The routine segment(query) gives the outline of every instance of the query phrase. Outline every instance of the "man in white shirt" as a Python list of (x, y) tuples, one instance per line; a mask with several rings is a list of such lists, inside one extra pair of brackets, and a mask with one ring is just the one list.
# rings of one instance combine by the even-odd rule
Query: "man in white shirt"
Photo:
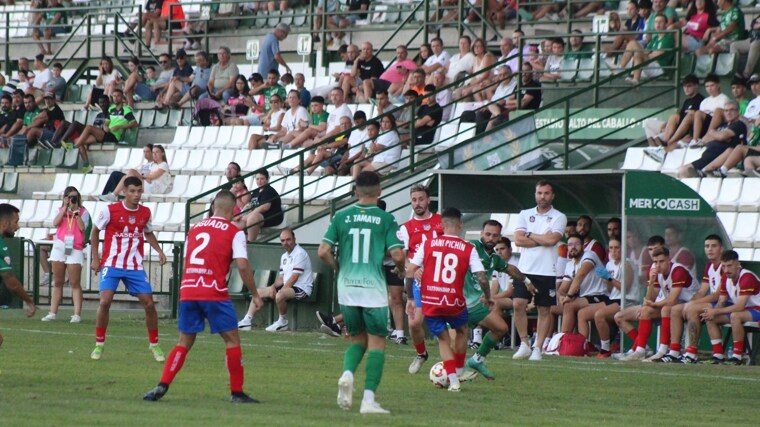
[(432, 73), (445, 72), (451, 58), (449, 53), (443, 50), (443, 44), (440, 38), (437, 37), (431, 40), (431, 48), (433, 53), (426, 61), (421, 68), (425, 71), (425, 73), (431, 80), (426, 83), (432, 83)]
[(748, 81), (751, 90), (755, 98), (749, 101), (748, 105), (742, 118), (741, 119), (749, 125), (756, 123), (758, 118), (760, 118), (760, 74), (753, 74)]
[(467, 74), (471, 74), (475, 61), (475, 57), (471, 50), (471, 40), (469, 36), (464, 35), (459, 38), (459, 52), (449, 59), (449, 63), (443, 67), (446, 71), (446, 78), (447, 82), (453, 82), (462, 78)]
[(691, 139), (688, 145), (690, 147), (698, 147), (703, 136), (705, 136), (709, 130), (713, 130), (724, 122), (724, 109), (726, 102), (730, 100), (725, 94), (721, 93), (720, 80), (716, 74), (711, 74), (705, 77), (704, 84), (708, 96), (700, 103), (699, 110), (685, 116), (676, 130), (675, 135), (684, 135), (691, 134)]
[(320, 133), (308, 140), (304, 141), (303, 147), (309, 147), (318, 143), (341, 132), (340, 121), (342, 117), (347, 117), (353, 122), (351, 110), (345, 102), (344, 93), (340, 87), (335, 87), (330, 92), (330, 100), (334, 107), (329, 114), (327, 121), (327, 127), (324, 133)]
[[(551, 306), (556, 304), (556, 262), (558, 255), (558, 244), (563, 235), (567, 221), (566, 216), (551, 206), (555, 196), (553, 186), (549, 181), (541, 180), (536, 184), (535, 199), (537, 206), (520, 212), (515, 235), (515, 244), (522, 249), (518, 267), (531, 281), (527, 286), (518, 282), (514, 282), (514, 302), (515, 324), (522, 342), (513, 359), (520, 359), (528, 357), (532, 361), (542, 360), (542, 348), (552, 325)], [(534, 298), (538, 313), (537, 335), (532, 352), (529, 345), (530, 341), (527, 332), (527, 304)]]
[[(264, 330), (269, 332), (287, 331), (289, 327), (287, 316), (287, 302), (292, 299), (301, 300), (308, 298), (311, 294), (313, 289), (313, 277), (311, 263), (308, 253), (296, 243), (294, 231), (289, 228), (284, 228), (280, 235), (281, 246), (287, 251), (281, 257), (280, 267), (277, 278), (272, 285), (258, 289), (259, 296), (263, 299), (274, 299), (279, 313), (279, 318)], [(252, 300), (246, 315), (238, 324), (238, 328), (250, 328), (256, 307)]]

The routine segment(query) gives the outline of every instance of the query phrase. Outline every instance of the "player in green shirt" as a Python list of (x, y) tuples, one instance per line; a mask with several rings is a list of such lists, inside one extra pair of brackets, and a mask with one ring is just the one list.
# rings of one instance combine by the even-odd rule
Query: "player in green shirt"
[[(491, 310), (493, 306), (490, 289), (481, 287), (476, 276), (470, 272), (465, 278), (464, 293), (468, 311), (468, 323), (471, 328), (479, 326), (489, 330), (475, 354), (467, 362), (467, 371), (459, 378), (463, 381), (470, 381), (479, 373), (486, 379), (491, 380), (495, 378), (493, 374), (487, 367), (485, 363), (485, 358), (508, 331), (508, 326), (499, 310)], [(530, 280), (518, 270), (515, 266), (507, 264), (496, 252), (494, 248), (501, 238), (502, 224), (495, 220), (489, 220), (483, 223), (480, 239), (469, 241), (475, 246), (488, 278), (492, 277), (494, 271), (504, 272), (508, 274), (515, 280), (529, 284)]]
[[(32, 317), (36, 311), (36, 307), (34, 301), (25, 291), (22, 284), (12, 271), (12, 266), (13, 260), (11, 259), (9, 249), (4, 239), (14, 237), (15, 233), (19, 228), (19, 209), (10, 204), (4, 203), (0, 205), (0, 278), (7, 289), (12, 293), (23, 300), (27, 304), (26, 313), (27, 317)], [(2, 345), (3, 337), (0, 333), (0, 345)]]
[(718, 5), (722, 13), (719, 27), (709, 28), (705, 34), (705, 39), (709, 40), (706, 45), (696, 50), (696, 55), (715, 54), (722, 52), (728, 52), (732, 42), (745, 39), (747, 35), (745, 27), (745, 19), (743, 13), (738, 7), (734, 6), (732, 0), (719, 0)]
[[(355, 189), (358, 203), (336, 213), (329, 226), (318, 251), (320, 258), (338, 273), (337, 284), (338, 300), (351, 343), (344, 356), (344, 371), (339, 380), (338, 405), (348, 411), (352, 404), (353, 376), (366, 351), (367, 353), (366, 374), (364, 392), (360, 413), (369, 414), (389, 414), (374, 399), (375, 392), (379, 385), (383, 369), (388, 316), (388, 302), (383, 259), (388, 250), (400, 276), (404, 273), (405, 263), (403, 244), (396, 236), (398, 225), (393, 216), (376, 207), (380, 192), (380, 176), (373, 172), (363, 172), (356, 178)], [(340, 250), (337, 262), (332, 250), (337, 245)]]
[(90, 125), (86, 126), (81, 135), (74, 143), (78, 150), (83, 162), (82, 173), (89, 173), (93, 168), (90, 164), (87, 150), (87, 146), (96, 143), (118, 143), (127, 129), (138, 127), (138, 123), (130, 107), (124, 104), (124, 92), (120, 89), (113, 89), (112, 94), (113, 102), (109, 108), (107, 117), (104, 125), (102, 129)]

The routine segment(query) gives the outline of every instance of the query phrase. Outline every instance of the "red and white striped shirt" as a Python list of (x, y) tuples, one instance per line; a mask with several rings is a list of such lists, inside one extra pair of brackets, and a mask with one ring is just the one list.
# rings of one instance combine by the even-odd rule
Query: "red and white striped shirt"
[(101, 259), (101, 267), (110, 267), (128, 270), (143, 270), (144, 247), (144, 233), (152, 232), (151, 215), (150, 208), (140, 205), (134, 210), (127, 208), (122, 202), (110, 204), (100, 211), (94, 222), (95, 226), (101, 230), (105, 230), (104, 249)]

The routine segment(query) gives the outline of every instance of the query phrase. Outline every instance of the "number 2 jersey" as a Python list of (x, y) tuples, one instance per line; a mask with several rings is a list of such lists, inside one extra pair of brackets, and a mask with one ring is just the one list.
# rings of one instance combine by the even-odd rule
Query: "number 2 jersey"
[(477, 252), (473, 245), (455, 236), (445, 235), (427, 240), (415, 251), (414, 257), (410, 262), (415, 265), (423, 267), (423, 273), (420, 290), (422, 305), (422, 313), (426, 316), (456, 316), (466, 309), (467, 304), (464, 295), (464, 283), (469, 271), (473, 274), (485, 270)]
[(140, 204), (136, 209), (128, 209), (123, 202), (109, 204), (101, 209), (94, 222), (95, 226), (101, 230), (105, 230), (104, 247), (100, 267), (118, 268), (128, 270), (143, 270), (144, 248), (144, 233), (152, 232), (151, 217), (150, 209)]
[(383, 259), (387, 250), (404, 247), (402, 243), (397, 237), (398, 224), (393, 216), (374, 205), (355, 204), (336, 213), (331, 222), (323, 238), (324, 242), (332, 246), (338, 245), (338, 261), (339, 267), (337, 288), (339, 304), (344, 305), (370, 308), (387, 307), (388, 303), (385, 274), (383, 268)]
[(229, 299), (227, 284), (227, 279), (232, 261), (239, 258), (247, 258), (246, 239), (244, 233), (235, 225), (222, 217), (211, 217), (194, 225), (188, 234), (185, 249), (185, 265), (180, 288), (180, 301), (224, 301)]

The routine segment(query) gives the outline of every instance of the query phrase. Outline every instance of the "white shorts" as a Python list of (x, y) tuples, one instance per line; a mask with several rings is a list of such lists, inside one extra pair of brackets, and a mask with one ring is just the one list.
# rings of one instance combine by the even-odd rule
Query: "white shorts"
[(647, 79), (651, 79), (656, 78), (662, 75), (663, 71), (659, 63), (655, 62), (650, 62), (642, 71), (642, 77)]
[(67, 257), (65, 254), (65, 247), (64, 242), (56, 240), (53, 245), (49, 258), (49, 262), (62, 262), (68, 265), (73, 264), (84, 265), (84, 255), (83, 250), (72, 249), (71, 253)]

